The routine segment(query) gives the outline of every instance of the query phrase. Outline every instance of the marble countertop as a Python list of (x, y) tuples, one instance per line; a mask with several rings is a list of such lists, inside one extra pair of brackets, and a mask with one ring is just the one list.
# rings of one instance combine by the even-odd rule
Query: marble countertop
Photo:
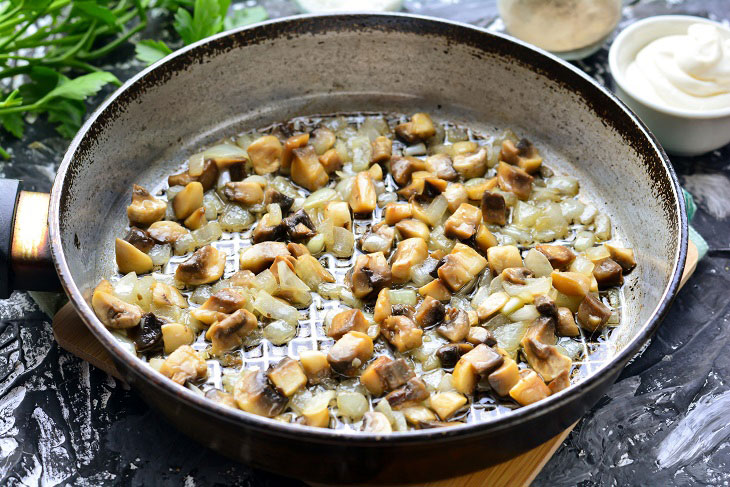
[[(300, 486), (301, 482), (278, 477), (229, 460), (202, 447), (173, 429), (123, 384), (59, 348), (53, 338), (50, 321), (26, 292), (15, 292), (11, 298), (0, 302), (0, 485), (183, 485)], [(710, 253), (678, 296), (668, 316), (646, 350), (626, 368), (615, 385), (583, 419), (537, 477), (534, 485), (726, 485), (730, 480), (730, 388), (724, 379), (730, 376), (730, 264), (728, 254)], [(693, 224), (713, 248), (730, 247), (730, 146), (698, 158), (671, 158), (683, 185), (694, 194), (699, 206)], [(41, 122), (32, 125), (23, 141), (0, 140), (15, 156), (10, 162), (0, 162), (0, 176), (25, 179), (26, 188), (49, 191), (55, 171), (68, 143)], [(637, 0), (627, 3), (620, 28), (646, 16), (670, 13), (698, 15), (728, 22), (730, 15), (728, 0)], [(405, 0), (406, 11), (445, 17), (499, 29), (494, 1), (452, 0), (428, 1)], [(607, 48), (576, 64), (611, 88), (613, 83), (607, 70)], [(142, 66), (131, 60), (131, 47), (110, 62), (120, 78), (129, 77)], [(294, 6), (286, 0), (263, 1), (272, 16), (296, 13)]]

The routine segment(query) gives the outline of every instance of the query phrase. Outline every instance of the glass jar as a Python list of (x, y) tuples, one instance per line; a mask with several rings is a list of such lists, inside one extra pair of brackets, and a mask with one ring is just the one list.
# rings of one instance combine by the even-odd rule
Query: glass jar
[(568, 60), (583, 58), (598, 50), (615, 28), (621, 17), (622, 0), (498, 0), (499, 11), (508, 32), (516, 37)]

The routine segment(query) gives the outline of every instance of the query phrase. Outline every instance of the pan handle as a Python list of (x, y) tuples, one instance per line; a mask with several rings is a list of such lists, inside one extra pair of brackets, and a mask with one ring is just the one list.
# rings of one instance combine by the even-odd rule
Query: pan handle
[(50, 195), (46, 193), (23, 191), (20, 180), (0, 179), (0, 298), (5, 299), (15, 290), (58, 291), (62, 290), (53, 262), (49, 243), (48, 214)]

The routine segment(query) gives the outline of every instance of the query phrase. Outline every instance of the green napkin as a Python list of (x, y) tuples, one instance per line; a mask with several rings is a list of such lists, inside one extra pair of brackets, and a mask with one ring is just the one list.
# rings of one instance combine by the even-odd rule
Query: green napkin
[[(694, 243), (698, 250), (698, 257), (700, 261), (707, 253), (709, 248), (707, 243), (701, 235), (690, 225), (689, 228), (689, 238)], [(693, 196), (687, 191), (683, 189), (683, 191), (688, 219), (690, 223), (696, 212), (696, 205)]]

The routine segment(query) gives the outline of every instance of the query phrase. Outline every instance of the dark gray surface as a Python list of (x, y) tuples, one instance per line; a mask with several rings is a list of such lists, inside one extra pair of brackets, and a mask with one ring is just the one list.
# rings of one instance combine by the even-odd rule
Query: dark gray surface
[[(303, 485), (232, 462), (201, 447), (175, 431), (122, 384), (62, 350), (54, 343), (49, 320), (26, 293), (17, 293), (9, 300), (0, 302), (0, 485), (108, 485)], [(727, 352), (730, 333), (730, 263), (727, 257), (709, 257), (699, 264), (697, 272), (682, 291), (651, 345), (628, 367), (606, 397), (587, 415), (538, 477), (536, 485), (652, 485), (725, 484), (730, 481), (730, 456), (727, 439), (730, 434), (730, 393), (724, 379), (730, 372), (730, 357)], [(730, 247), (730, 147), (702, 157), (672, 159), (684, 185), (698, 198), (699, 208), (693, 224), (713, 247)], [(41, 123), (35, 123), (24, 140), (9, 144), (16, 156), (11, 163), (0, 163), (0, 175), (25, 179), (27, 187), (47, 191), (67, 143)], [(661, 13), (687, 13), (719, 19), (730, 19), (730, 1), (640, 1), (626, 8), (623, 26), (633, 19)], [(466, 1), (444, 8), (444, 2), (404, 2), (410, 11), (444, 16), (495, 28), (493, 2)], [(605, 49), (577, 65), (610, 86)], [(120, 77), (128, 76), (140, 67), (123, 59), (114, 64)], [(267, 1), (273, 14), (293, 13), (293, 8), (283, 0)]]

